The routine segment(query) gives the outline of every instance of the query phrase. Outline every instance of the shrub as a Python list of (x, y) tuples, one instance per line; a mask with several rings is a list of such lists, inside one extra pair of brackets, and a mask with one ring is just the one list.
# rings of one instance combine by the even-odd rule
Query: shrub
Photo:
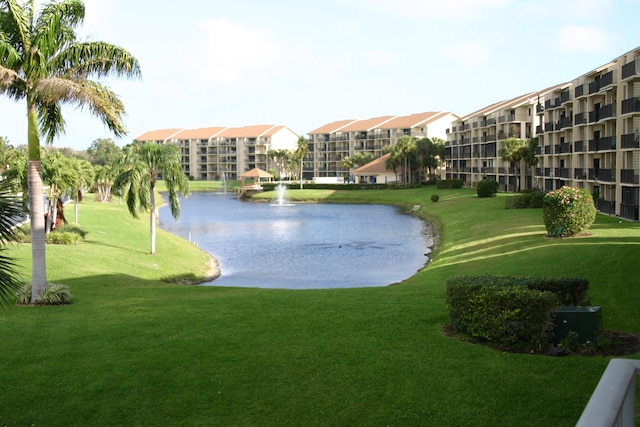
[(517, 195), (505, 198), (505, 205), (506, 209), (536, 208), (542, 208), (544, 197), (544, 193), (537, 191), (526, 191)]
[(573, 236), (589, 228), (595, 220), (596, 215), (596, 211), (591, 194), (587, 190), (564, 186), (562, 188), (549, 192), (544, 196), (543, 207), (543, 217), (545, 228), (549, 234), (553, 233), (556, 229), (560, 228), (564, 229), (563, 234), (567, 236)]
[(72, 224), (65, 224), (53, 230), (53, 231), (46, 236), (46, 242), (53, 244), (61, 244), (65, 245), (78, 244), (83, 242), (87, 234), (88, 233), (78, 225)]
[(492, 180), (488, 180), (484, 180), (479, 182), (477, 186), (477, 193), (478, 197), (490, 197), (494, 196), (497, 192), (499, 185), (497, 181)]
[[(47, 283), (40, 296), (40, 305), (57, 305), (70, 304), (72, 301), (68, 286), (54, 283)], [(26, 305), (30, 304), (32, 292), (31, 285), (32, 284), (28, 283), (18, 289), (16, 296), (16, 303), (20, 305)]]
[(446, 289), (446, 300), (452, 328), (455, 331), (500, 347), (519, 348), (534, 351), (546, 350), (553, 342), (553, 315), (559, 299), (551, 292), (530, 289), (525, 286), (514, 286), (518, 279), (505, 277), (506, 280), (494, 281), (492, 277), (478, 277), (461, 277), (448, 279)]
[(437, 188), (440, 189), (455, 189), (462, 188), (463, 184), (463, 180), (459, 179), (448, 179), (444, 180), (438, 180), (437, 183)]
[(439, 196), (436, 194), (432, 194), (430, 198), (432, 202), (438, 202), (439, 200)]

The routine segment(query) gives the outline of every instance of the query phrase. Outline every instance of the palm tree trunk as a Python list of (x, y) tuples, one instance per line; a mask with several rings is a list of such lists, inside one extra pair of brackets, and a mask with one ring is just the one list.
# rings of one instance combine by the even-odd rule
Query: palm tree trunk
[(32, 270), (32, 292), (31, 303), (39, 302), (40, 294), (46, 285), (46, 266), (45, 243), (44, 207), (43, 194), (43, 187), (41, 171), (41, 164), (39, 160), (30, 160), (28, 163), (28, 182), (30, 206), (31, 222)]
[(155, 195), (153, 186), (152, 185), (150, 196), (150, 235), (151, 243), (150, 254), (155, 256), (156, 252), (156, 221), (157, 217), (155, 199)]

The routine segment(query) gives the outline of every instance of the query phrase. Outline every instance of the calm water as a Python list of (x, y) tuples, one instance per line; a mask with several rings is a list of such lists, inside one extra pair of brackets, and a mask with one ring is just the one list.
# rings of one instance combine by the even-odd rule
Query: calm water
[(274, 206), (267, 203), (246, 202), (236, 199), (234, 195), (205, 192), (197, 192), (181, 202), (182, 209), (180, 221), (174, 221), (167, 206), (160, 208), (160, 224), (162, 228), (193, 242), (216, 258), (220, 262), (221, 277), (206, 284), (217, 286), (301, 289), (386, 286), (403, 280), (415, 274), (426, 263), (432, 240), (426, 225), (413, 216), (401, 214), (396, 207), (376, 205), (295, 204), (291, 206)]

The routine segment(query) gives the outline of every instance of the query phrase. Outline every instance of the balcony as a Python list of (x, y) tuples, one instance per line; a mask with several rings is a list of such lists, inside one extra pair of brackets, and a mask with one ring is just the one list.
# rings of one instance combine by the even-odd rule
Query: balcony
[(636, 58), (635, 60), (624, 65), (623, 64), (622, 71), (622, 79), (625, 79), (634, 77), (640, 75), (640, 58)]
[(489, 142), (496, 141), (496, 134), (491, 134), (493, 135), (486, 135), (482, 136), (482, 142)]
[(620, 182), (626, 184), (633, 184), (635, 185), (640, 184), (640, 176), (636, 170), (632, 169), (622, 169), (621, 171)]
[(579, 125), (588, 123), (587, 122), (587, 117), (585, 113), (579, 113), (574, 115), (574, 125), (578, 126)]
[(616, 150), (616, 139), (612, 136), (608, 137), (604, 137), (597, 139), (589, 140), (589, 151)]
[(621, 136), (621, 148), (624, 149), (635, 149), (640, 148), (640, 135), (636, 134), (625, 134)]
[(634, 221), (639, 221), (639, 205), (635, 205), (622, 203), (620, 205), (620, 217), (626, 219)]
[(585, 152), (584, 141), (580, 140), (581, 141), (576, 141), (574, 144), (574, 152)]
[(543, 133), (543, 126), (541, 125), (537, 125), (536, 128), (536, 132), (535, 130), (536, 135), (538, 135), (542, 133)]
[(560, 103), (561, 105), (566, 103), (570, 101), (570, 91), (568, 90), (561, 92), (560, 97)]
[(621, 114), (628, 114), (633, 113), (640, 112), (640, 99), (639, 97), (636, 97), (628, 99), (622, 101), (621, 110)]
[(559, 122), (559, 129), (567, 128), (572, 126), (572, 122), (573, 120), (571, 116), (567, 116), (569, 117), (561, 117), (560, 121)]
[(615, 215), (615, 201), (609, 201), (602, 199), (600, 199), (595, 202), (596, 209), (600, 212), (605, 214), (614, 215)]
[(582, 85), (575, 87), (574, 94), (574, 99), (580, 98), (581, 97), (585, 95), (584, 92), (585, 85), (583, 83)]
[(552, 122), (548, 122), (544, 124), (544, 131), (546, 132), (550, 132), (554, 130), (554, 123)]
[(538, 103), (537, 102), (536, 109), (536, 113), (539, 114), (543, 113), (544, 112), (544, 108), (542, 104)]
[(605, 169), (597, 168), (599, 169), (591, 168), (588, 171), (588, 179), (593, 181), (608, 182), (615, 182), (616, 175), (615, 173), (615, 169)]
[(570, 170), (567, 168), (555, 168), (554, 171), (555, 177), (558, 178), (563, 178), (568, 179), (570, 176)]
[(593, 82), (589, 83), (589, 94), (595, 93), (608, 86), (613, 84), (613, 71), (610, 72), (595, 78)]
[(577, 179), (586, 179), (587, 177), (586, 173), (585, 173), (584, 169), (580, 168), (575, 168), (574, 171), (574, 178)]

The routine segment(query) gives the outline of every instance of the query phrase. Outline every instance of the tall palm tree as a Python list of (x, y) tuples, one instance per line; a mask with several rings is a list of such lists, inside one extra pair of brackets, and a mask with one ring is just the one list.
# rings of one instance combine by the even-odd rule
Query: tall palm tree
[[(528, 140), (524, 140), (516, 138), (507, 138), (502, 144), (502, 146), (499, 151), (499, 155), (506, 161), (518, 165), (516, 172), (516, 185), (515, 192), (520, 192), (520, 179), (522, 174), (527, 175), (529, 167), (537, 165), (538, 160), (536, 154), (536, 149), (538, 145), (538, 141), (536, 137)], [(523, 162), (525, 167), (523, 169), (522, 167)]]
[(182, 170), (180, 149), (176, 146), (168, 144), (144, 143), (135, 143), (124, 148), (124, 155), (121, 159), (121, 171), (115, 182), (114, 186), (122, 190), (125, 196), (129, 212), (136, 218), (140, 212), (149, 210), (150, 214), (150, 238), (151, 242), (150, 255), (156, 255), (156, 233), (157, 211), (155, 199), (155, 186), (159, 175), (163, 179), (168, 191), (169, 205), (173, 217), (177, 219), (180, 214), (180, 207), (179, 196), (189, 196), (189, 190), (188, 179)]
[(12, 258), (3, 254), (6, 249), (3, 245), (12, 238), (14, 234), (14, 226), (20, 222), (23, 218), (24, 214), (23, 206), (19, 197), (15, 196), (9, 180), (5, 179), (0, 179), (0, 307), (10, 302), (19, 286), (18, 278), (14, 268), (15, 266)]
[(304, 158), (310, 153), (308, 146), (308, 140), (303, 136), (299, 136), (297, 143), (297, 147), (295, 151), (295, 157), (297, 160), (299, 167), (299, 171), (300, 189), (303, 189), (303, 163)]
[(53, 1), (46, 4), (36, 13), (34, 0), (29, 0), (21, 4), (16, 0), (0, 0), (0, 93), (16, 101), (26, 102), (28, 143), (28, 177), (31, 221), (32, 249), (32, 302), (37, 302), (46, 284), (43, 187), (41, 174), (40, 141), (41, 134), (49, 144), (66, 129), (61, 110), (63, 104), (74, 104), (87, 109), (102, 120), (117, 137), (126, 134), (122, 121), (124, 106), (117, 95), (97, 79), (113, 75), (117, 76), (140, 77), (140, 69), (137, 59), (127, 51), (117, 46), (98, 41), (81, 42), (76, 39), (75, 29), (84, 21), (85, 9), (82, 0), (69, 0)]

